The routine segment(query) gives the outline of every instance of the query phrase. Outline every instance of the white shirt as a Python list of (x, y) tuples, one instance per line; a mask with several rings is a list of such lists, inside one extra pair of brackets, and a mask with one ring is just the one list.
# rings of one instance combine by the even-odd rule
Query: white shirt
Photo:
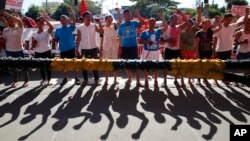
[(240, 44), (239, 47), (239, 52), (242, 53), (246, 53), (250, 52), (250, 38), (250, 34), (245, 34), (244, 30), (243, 32), (242, 30), (242, 34), (240, 38), (239, 37), (239, 41), (244, 41), (242, 40), (248, 39), (249, 44), (248, 42), (248, 44)]
[(93, 49), (98, 47), (96, 41), (96, 35), (95, 24), (92, 23), (88, 26), (87, 26), (83, 24), (81, 24), (78, 28), (78, 29), (81, 33), (81, 37), (80, 48), (83, 49)]
[(5, 38), (6, 42), (6, 50), (9, 51), (14, 52), (18, 51), (22, 51), (23, 49), (22, 43), (23, 29), (18, 27), (16, 27), (12, 28), (8, 27), (3, 30), (3, 37)]
[(224, 25), (222, 25), (222, 29), (217, 33), (213, 36), (218, 38), (218, 40), (216, 48), (216, 52), (220, 52), (231, 51), (233, 47), (233, 36), (235, 31), (238, 27), (238, 24), (236, 23), (232, 23), (234, 24), (230, 24), (228, 27), (224, 27)]
[(169, 26), (169, 27), (163, 34), (164, 39), (174, 38), (176, 42), (175, 44), (171, 45), (170, 46), (169, 42), (166, 42), (165, 44), (165, 48), (167, 48), (173, 50), (178, 50), (180, 49), (179, 42), (180, 38), (181, 30), (178, 26), (175, 28), (173, 28)]
[(51, 37), (47, 30), (42, 31), (44, 32), (39, 33), (35, 32), (33, 35), (34, 40), (38, 41), (37, 42), (35, 52), (39, 53), (43, 53), (49, 51), (51, 49), (50, 42)]
[(110, 51), (115, 50), (115, 52), (118, 48), (117, 34), (116, 30), (114, 26), (106, 27), (106, 26), (102, 29), (104, 29), (103, 46), (103, 50), (112, 50)]

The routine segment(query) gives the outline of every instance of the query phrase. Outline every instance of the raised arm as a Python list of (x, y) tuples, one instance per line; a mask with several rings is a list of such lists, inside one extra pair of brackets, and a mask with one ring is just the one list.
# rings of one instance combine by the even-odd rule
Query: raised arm
[(96, 24), (95, 27), (96, 32), (100, 33), (101, 34), (105, 33), (104, 32), (103, 27), (101, 23), (101, 21), (98, 22), (98, 27)]
[(168, 29), (168, 25), (162, 13), (157, 14), (159, 15), (159, 17), (161, 20), (163, 24), (163, 27), (161, 29), (161, 33), (163, 33)]
[(140, 25), (141, 27), (144, 23), (144, 19), (140, 14), (138, 10), (135, 10), (134, 12), (134, 16), (139, 19)]
[(70, 24), (72, 25), (70, 26), (75, 26), (76, 24), (76, 19), (75, 14), (70, 6), (68, 4), (67, 9), (67, 10), (70, 16), (71, 20)]
[(118, 8), (114, 9), (117, 11), (118, 17), (118, 22), (116, 24), (116, 28), (118, 28), (122, 22), (122, 18), (123, 18), (120, 12), (120, 9)]
[(19, 17), (13, 16), (13, 15), (6, 12), (3, 12), (3, 16), (5, 17), (9, 17), (10, 18), (16, 22), (18, 23), (18, 27), (23, 28), (24, 28), (23, 22), (22, 21)]
[(197, 12), (198, 16), (197, 14), (196, 25), (195, 23), (194, 28), (195, 30), (198, 29), (202, 19), (202, 8), (201, 7), (197, 7)]
[(214, 34), (220, 31), (222, 27), (222, 23), (220, 19), (219, 21), (219, 26), (214, 29), (212, 29), (213, 33)]
[(246, 8), (244, 20), (243, 22), (245, 23), (243, 24), (247, 23), (249, 15), (249, 13), (250, 9), (248, 8)]
[(50, 34), (53, 32), (54, 28), (52, 24), (44, 17), (42, 17), (45, 22), (49, 27), (48, 32)]
[(177, 10), (177, 12), (176, 13), (181, 16), (182, 16), (182, 18), (184, 22), (184, 23), (179, 26), (179, 27), (182, 31), (188, 24), (190, 24), (187, 17), (186, 16), (181, 10)]
[(1, 21), (8, 27), (9, 26), (8, 23), (4, 17), (0, 17), (0, 21)]

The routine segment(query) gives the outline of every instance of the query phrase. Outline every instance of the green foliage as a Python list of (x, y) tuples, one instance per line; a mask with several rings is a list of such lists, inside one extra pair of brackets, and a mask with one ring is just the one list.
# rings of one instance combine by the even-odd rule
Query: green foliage
[(25, 14), (25, 16), (30, 17), (33, 19), (37, 19), (40, 15), (41, 11), (42, 13), (42, 8), (38, 6), (32, 5), (28, 8), (28, 10)]
[(164, 13), (166, 19), (168, 19), (172, 11), (177, 8), (177, 4), (179, 3), (171, 0), (130, 0), (138, 3), (134, 4), (136, 5), (131, 6), (130, 10), (131, 10), (133, 14), (133, 12), (135, 9), (139, 10), (142, 16), (146, 18), (154, 17), (158, 20), (159, 20), (157, 14), (160, 12)]
[(65, 15), (69, 16), (69, 14), (67, 10), (67, 4), (63, 3), (62, 4), (58, 6), (58, 7), (52, 15), (52, 18), (56, 20), (59, 20), (61, 15)]

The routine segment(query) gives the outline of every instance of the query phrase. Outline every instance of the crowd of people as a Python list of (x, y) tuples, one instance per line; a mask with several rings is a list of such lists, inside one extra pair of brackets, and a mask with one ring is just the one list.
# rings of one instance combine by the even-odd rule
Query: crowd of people
[[(136, 30), (144, 24), (144, 19), (136, 9), (133, 14), (138, 20), (132, 20), (132, 13), (128, 10), (124, 10), (121, 15), (120, 9), (116, 9), (119, 18), (117, 23), (113, 24), (113, 20), (112, 16), (106, 16), (104, 27), (100, 20), (96, 20), (92, 23), (92, 14), (86, 10), (81, 17), (82, 23), (76, 28), (76, 19), (74, 11), (68, 6), (69, 17), (63, 14), (60, 18), (61, 27), (54, 29), (50, 22), (46, 17), (42, 16), (35, 20), (37, 28), (37, 30), (32, 36), (32, 48), (35, 48), (35, 58), (52, 58), (50, 41), (54, 30), (53, 40), (59, 43), (60, 58), (75, 58), (82, 57), (87, 58), (124, 59), (137, 59), (148, 60), (175, 59), (179, 58), (184, 59), (203, 59), (218, 58), (224, 60), (231, 59), (234, 45), (238, 47), (237, 59), (250, 59), (250, 27), (249, 8), (246, 9), (245, 16), (242, 21), (236, 22), (233, 15), (230, 13), (224, 15), (224, 17), (216, 16), (214, 24), (209, 19), (203, 15), (204, 11), (199, 6), (197, 9), (197, 17), (188, 19), (182, 11), (178, 10), (170, 16), (169, 21), (165, 21), (164, 16), (159, 12), (159, 18), (162, 22), (162, 27), (156, 28), (156, 18), (150, 18), (148, 22), (149, 28), (142, 32), (139, 36), (139, 43), (144, 45), (143, 51), (139, 59), (138, 52), (138, 47), (137, 34)], [(4, 48), (6, 53), (7, 57), (24, 57), (22, 41), (22, 37), (24, 28), (24, 24), (21, 18), (16, 14), (10, 14), (4, 11), (2, 19), (7, 26), (3, 31), (0, 37), (0, 48)], [(42, 79), (41, 84), (44, 85), (46, 84), (51, 85), (51, 69), (40, 69)], [(136, 69), (136, 82), (137, 86), (149, 87), (148, 78), (149, 70), (144, 70), (145, 79), (145, 83), (141, 85), (140, 78), (140, 71)], [(83, 78), (82, 83), (75, 72), (75, 84), (80, 85), (84, 85), (88, 84), (88, 73), (86, 69), (82, 72)], [(17, 72), (19, 71), (14, 70), (12, 87), (17, 87)], [(99, 74), (97, 70), (93, 72), (95, 84), (99, 86)], [(127, 70), (128, 79), (125, 84), (131, 84), (133, 70)], [(159, 71), (154, 70), (154, 86), (158, 88), (158, 82), (157, 80)], [(28, 86), (28, 70), (23, 70), (25, 74), (24, 82), (23, 86)], [(164, 75), (164, 81), (163, 85), (167, 85), (167, 79), (168, 71), (163, 69)], [(96, 37), (96, 32), (100, 33), (101, 42), (99, 47), (97, 44)], [(163, 56), (159, 46), (160, 42), (165, 42)], [(68, 81), (66, 72), (64, 72), (64, 78), (61, 84), (66, 84)], [(108, 84), (109, 72), (105, 71), (105, 84)], [(114, 71), (114, 84), (118, 84), (116, 71)], [(178, 76), (175, 74), (174, 83), (178, 84), (177, 80)], [(187, 75), (189, 84), (192, 84), (191, 77)], [(181, 74), (181, 84), (185, 85), (183, 77)], [(77, 33), (76, 40), (73, 33), (77, 29)], [(179, 17), (182, 17), (183, 22), (179, 23)], [(120, 46), (121, 52), (121, 56), (118, 55)], [(44, 28), (46, 24), (49, 28)], [(203, 82), (207, 83), (206, 78)], [(197, 82), (200, 83), (200, 77)]]

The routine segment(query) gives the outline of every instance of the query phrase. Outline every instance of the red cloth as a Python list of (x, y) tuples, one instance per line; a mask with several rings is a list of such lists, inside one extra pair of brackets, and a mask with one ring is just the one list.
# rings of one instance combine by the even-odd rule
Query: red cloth
[(82, 0), (81, 5), (80, 11), (80, 15), (81, 17), (83, 13), (87, 11), (87, 5), (85, 1), (86, 0)]

